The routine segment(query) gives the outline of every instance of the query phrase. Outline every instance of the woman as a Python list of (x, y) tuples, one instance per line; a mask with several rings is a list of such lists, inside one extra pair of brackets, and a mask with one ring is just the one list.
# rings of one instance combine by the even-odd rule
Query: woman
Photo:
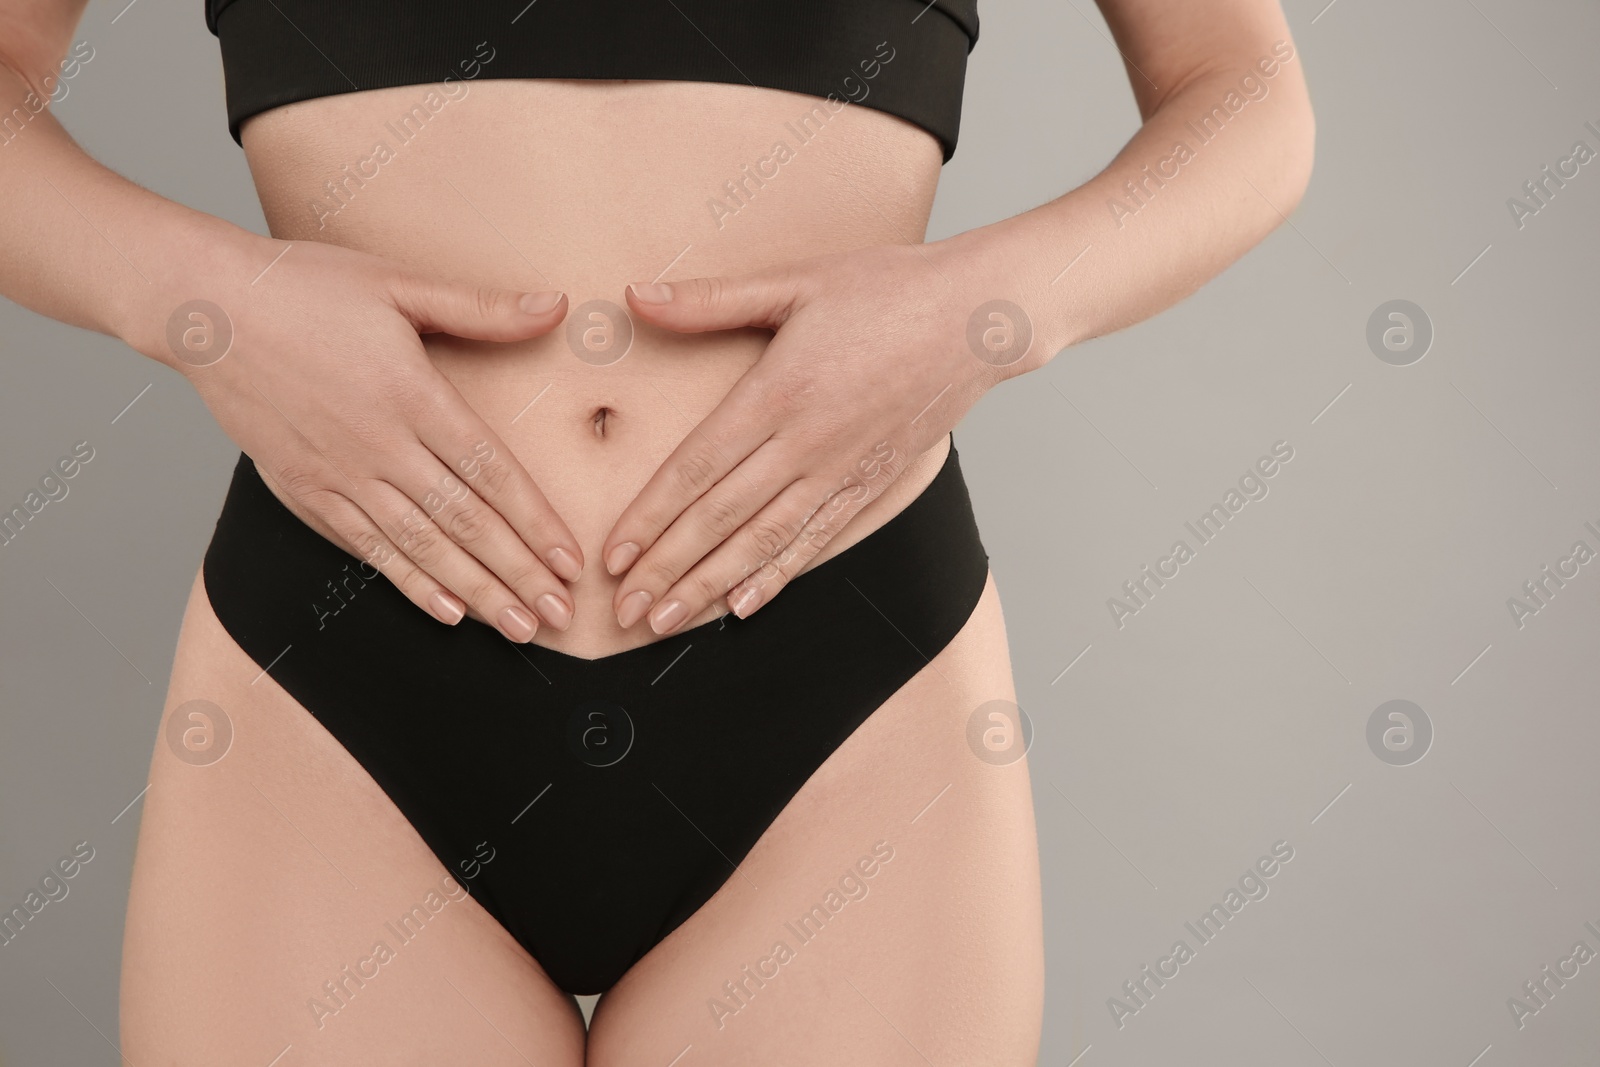
[[(1037, 856), (1001, 612), (948, 436), (987, 388), (1041, 366), (1061, 348), (1155, 314), (1221, 271), (1291, 212), (1310, 177), (1313, 132), (1306, 90), (1281, 12), (1272, 0), (1102, 0), (1145, 123), (1101, 175), (1045, 206), (947, 240), (921, 244), (941, 164), (954, 151), (965, 58), (978, 33), (971, 0), (743, 4), (548, 0), (496, 10), (279, 0), (213, 0), (206, 14), (223, 45), (231, 127), (245, 149), (273, 237), (266, 239), (163, 199), (94, 164), (45, 110), (83, 0), (2, 0), (0, 92), (41, 103), (0, 153), (4, 294), (49, 316), (115, 335), (188, 378), (244, 454), (188, 605), (145, 802), (123, 954), (122, 1051), (132, 1062), (631, 1064), (787, 1062), (1030, 1064), (1036, 1055), (1044, 986)], [(604, 993), (587, 1034), (572, 995)]]

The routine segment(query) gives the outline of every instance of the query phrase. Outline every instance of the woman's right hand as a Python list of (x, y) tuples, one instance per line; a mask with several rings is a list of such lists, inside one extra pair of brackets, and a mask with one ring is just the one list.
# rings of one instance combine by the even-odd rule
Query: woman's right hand
[[(438, 333), (506, 343), (543, 335), (562, 321), (568, 300), (559, 292), (528, 293), (429, 280), (370, 254), (316, 242), (284, 242), (248, 235), (223, 253), (202, 255), (213, 269), (182, 272), (154, 287), (165, 295), (146, 304), (133, 347), (173, 367), (189, 378), (225, 432), (252, 459), (269, 487), (303, 522), (381, 571), (413, 602), (447, 625), (469, 613), (518, 643), (530, 641), (541, 622), (564, 630), (572, 619), (573, 601), (562, 581), (576, 581), (582, 568), (582, 549), (520, 462), (430, 361), (419, 334)], [(218, 260), (240, 269), (214, 270)]]

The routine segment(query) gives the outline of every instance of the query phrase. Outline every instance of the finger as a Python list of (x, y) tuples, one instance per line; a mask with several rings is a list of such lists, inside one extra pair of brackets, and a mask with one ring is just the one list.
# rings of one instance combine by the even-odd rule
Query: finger
[[(744, 618), (760, 604), (747, 604), (751, 583), (758, 583), (759, 596), (770, 600), (795, 572), (821, 548), (810, 544), (812, 540), (834, 535), (847, 519), (838, 502), (855, 494), (848, 490), (818, 503), (827, 496), (827, 488), (816, 480), (806, 479), (793, 483), (664, 594), (660, 607), (651, 614), (651, 626), (659, 633), (669, 633), (713, 603), (726, 598), (732, 611), (733, 596), (743, 596), (737, 614)], [(832, 530), (823, 530), (815, 520), (825, 512), (832, 520)], [(865, 496), (864, 485), (853, 488)]]
[(791, 268), (779, 268), (730, 277), (704, 277), (664, 283), (631, 284), (626, 288), (629, 306), (649, 323), (678, 332), (701, 332), (751, 326), (776, 329), (790, 316), (799, 297), (800, 277)]
[(555, 574), (569, 583), (579, 580), (584, 564), (584, 554), (575, 537), (513, 452), (453, 389), (443, 390), (434, 411), (419, 421), (418, 432), (423, 443), (504, 520), (524, 545)]
[(567, 310), (567, 299), (564, 293), (552, 290), (528, 293), (503, 288), (469, 286), (412, 276), (401, 276), (391, 283), (389, 290), (393, 303), (419, 333), (445, 333), (465, 338), (501, 342), (521, 340), (545, 334), (561, 322)]
[(488, 569), (440, 529), (401, 489), (387, 482), (377, 482), (367, 490), (359, 503), (368, 514), (380, 519), (380, 526), (396, 548), (430, 577), (437, 580), (514, 643), (525, 643), (531, 640), (539, 627), (536, 614)]
[[(258, 475), (274, 496), (300, 520), (329, 541), (343, 546), (390, 579), (410, 600), (449, 626), (463, 618), (467, 607), (457, 597), (420, 570), (392, 544), (367, 512), (348, 495), (327, 485), (337, 470), (324, 461), (306, 467), (281, 465), (271, 470), (262, 462), (256, 461)], [(352, 490), (357, 487), (345, 480)]]
[[(779, 554), (733, 585), (726, 594), (730, 611), (743, 620), (770, 601), (825, 548), (864, 507), (883, 492), (883, 487), (873, 488), (858, 482), (832, 494), (804, 523), (793, 541)], [(710, 563), (717, 566), (721, 561), (713, 558)]]
[[(524, 605), (531, 606), (542, 622), (564, 631), (570, 623), (573, 611), (570, 596), (558, 577), (545, 567), (500, 514), (451, 471), (433, 453), (419, 449), (416, 460), (403, 466), (404, 473), (390, 483), (410, 497), (428, 520), (500, 581)], [(468, 601), (481, 611), (478, 601)]]
[(417, 606), (448, 625), (455, 625), (465, 616), (466, 606), (462, 600), (420, 569), (387, 538), (370, 516), (348, 498), (330, 493), (321, 518), (338, 538), (363, 560), (363, 566), (383, 575)]
[(732, 471), (771, 437), (767, 426), (740, 413), (765, 407), (749, 396), (754, 391), (746, 375), (662, 463), (616, 521), (602, 548), (602, 558), (609, 574), (618, 575), (629, 569), (685, 510)]
[[(684, 510), (628, 570), (614, 592), (613, 603), (621, 627), (628, 628), (655, 604), (667, 605), (662, 595), (699, 562), (739, 530), (796, 479), (788, 459), (770, 445), (759, 449)], [(762, 531), (769, 543), (769, 554), (752, 561), (752, 568), (774, 555), (792, 540), (805, 516), (802, 512), (792, 530), (774, 527)], [(698, 613), (725, 588), (692, 604)]]

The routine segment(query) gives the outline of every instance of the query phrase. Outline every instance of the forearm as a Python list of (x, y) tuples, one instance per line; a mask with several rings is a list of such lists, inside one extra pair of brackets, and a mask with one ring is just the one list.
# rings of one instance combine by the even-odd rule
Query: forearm
[(1257, 243), (1293, 211), (1310, 175), (1314, 124), (1296, 52), (1284, 42), (1274, 56), (1271, 43), (1216, 65), (1167, 94), (1116, 158), (1097, 177), (1057, 199), (1025, 213), (941, 242), (961, 265), (975, 306), (993, 297), (1019, 304), (1030, 321), (1034, 340), (1023, 358), (1001, 370), (1008, 377), (1042, 366), (1064, 348), (1148, 318), (1193, 292)]
[(252, 253), (259, 259), (265, 239), (215, 217), (190, 209), (142, 188), (97, 163), (80, 148), (42, 104), (40, 92), (6, 63), (0, 63), (0, 117), (11, 120), (0, 131), (0, 248), (0, 294), (51, 318), (122, 338), (143, 352), (170, 364), (171, 357), (152, 341), (161, 333), (166, 315), (182, 301), (204, 294), (189, 292), (193, 281), (246, 272)]

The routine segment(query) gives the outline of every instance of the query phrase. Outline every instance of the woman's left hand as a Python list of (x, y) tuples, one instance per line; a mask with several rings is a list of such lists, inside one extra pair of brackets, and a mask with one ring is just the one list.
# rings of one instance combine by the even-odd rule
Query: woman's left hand
[[(965, 414), (1021, 353), (1004, 314), (990, 320), (984, 297), (974, 295), (947, 245), (884, 246), (827, 256), (736, 277), (699, 279), (628, 287), (628, 305), (643, 321), (678, 332), (701, 332), (754, 326), (777, 331), (761, 357), (665, 461), (617, 521), (603, 547), (603, 561), (611, 574), (627, 573), (612, 602), (623, 628), (647, 616), (656, 634), (672, 633), (721, 598), (742, 619), (770, 600), (844, 525)], [(982, 311), (977, 345), (968, 344), (969, 326)]]

